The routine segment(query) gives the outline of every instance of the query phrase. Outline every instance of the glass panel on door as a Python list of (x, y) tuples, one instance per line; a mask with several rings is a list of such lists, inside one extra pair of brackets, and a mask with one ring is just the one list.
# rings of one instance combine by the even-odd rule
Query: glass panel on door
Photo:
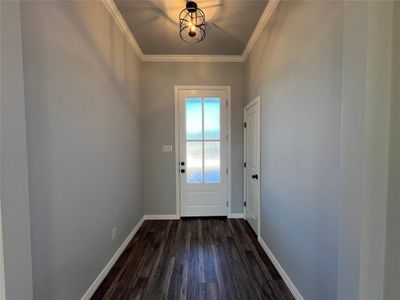
[(187, 149), (187, 183), (202, 183), (203, 173), (203, 147), (202, 142), (196, 141), (186, 141)]
[(205, 98), (204, 101), (204, 140), (220, 140), (220, 98)]
[(205, 141), (204, 144), (204, 182), (209, 183), (220, 183), (220, 141)]
[(187, 98), (186, 101), (186, 140), (202, 140), (203, 123), (202, 118), (202, 98)]
[(199, 183), (221, 183), (220, 167), (221, 121), (221, 103), (220, 98), (186, 98), (185, 108), (186, 112), (186, 150), (187, 172), (186, 182), (194, 184)]

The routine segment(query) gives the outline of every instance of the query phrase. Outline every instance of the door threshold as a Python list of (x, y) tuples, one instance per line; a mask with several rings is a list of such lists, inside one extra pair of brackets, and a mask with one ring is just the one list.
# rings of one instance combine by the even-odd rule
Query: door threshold
[(227, 216), (181, 216), (182, 221), (183, 220), (198, 219), (227, 219)]

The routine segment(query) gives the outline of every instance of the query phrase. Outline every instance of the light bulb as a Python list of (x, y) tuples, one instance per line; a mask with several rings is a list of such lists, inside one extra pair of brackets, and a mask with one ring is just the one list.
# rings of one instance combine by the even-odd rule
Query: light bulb
[(193, 24), (191, 27), (191, 31), (195, 31), (195, 27), (196, 28)]

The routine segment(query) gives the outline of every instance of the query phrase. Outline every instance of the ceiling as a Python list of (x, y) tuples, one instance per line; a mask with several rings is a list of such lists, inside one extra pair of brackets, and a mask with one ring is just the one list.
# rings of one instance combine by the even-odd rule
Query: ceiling
[(179, 13), (185, 6), (186, 0), (113, 0), (138, 44), (145, 55), (241, 55), (269, 0), (200, 0), (196, 1), (198, 5), (204, 12), (206, 16), (207, 35), (204, 41), (197, 44), (189, 44), (181, 40), (179, 36)]

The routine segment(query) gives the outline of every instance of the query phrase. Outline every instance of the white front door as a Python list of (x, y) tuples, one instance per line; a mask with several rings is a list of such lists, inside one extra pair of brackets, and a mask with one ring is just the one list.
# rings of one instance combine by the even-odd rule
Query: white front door
[(227, 92), (223, 90), (180, 90), (178, 91), (179, 109), (179, 124), (180, 146), (179, 160), (180, 183), (181, 216), (226, 216), (228, 207), (226, 186), (227, 182), (226, 168), (227, 144), (226, 104), (227, 98)]
[(245, 165), (244, 171), (245, 185), (245, 218), (258, 236), (259, 234), (260, 202), (260, 101), (258, 96), (257, 98), (246, 106), (244, 112), (245, 129), (244, 133), (245, 139), (244, 147)]
[(4, 260), (3, 244), (2, 229), (2, 224), (1, 215), (2, 217), (1, 210), (1, 205), (0, 207), (0, 299), (6, 299), (5, 288)]

